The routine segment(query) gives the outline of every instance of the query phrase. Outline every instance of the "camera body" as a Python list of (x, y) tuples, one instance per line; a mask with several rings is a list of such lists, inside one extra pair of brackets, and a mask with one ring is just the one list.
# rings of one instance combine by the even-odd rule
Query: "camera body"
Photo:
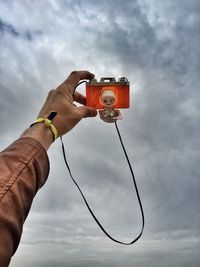
[(129, 108), (130, 104), (130, 100), (129, 83), (128, 79), (124, 77), (120, 78), (117, 82), (114, 77), (104, 77), (102, 78), (101, 78), (99, 83), (96, 79), (93, 79), (89, 82), (87, 82), (86, 87), (86, 105), (98, 109), (106, 109), (104, 108), (112, 109), (121, 108), (119, 109), (125, 108)]

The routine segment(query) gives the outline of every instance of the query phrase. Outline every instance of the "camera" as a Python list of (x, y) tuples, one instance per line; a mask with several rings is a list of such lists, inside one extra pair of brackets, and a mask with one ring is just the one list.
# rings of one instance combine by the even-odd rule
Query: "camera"
[(104, 107), (123, 108), (129, 108), (130, 103), (129, 88), (129, 82), (127, 78), (123, 77), (116, 81), (115, 78), (111, 77), (102, 77), (98, 83), (96, 79), (93, 79), (89, 82), (87, 82), (86, 87), (86, 105), (98, 109), (104, 109)]
[(107, 122), (114, 122), (118, 119), (122, 118), (120, 111), (115, 109), (129, 108), (130, 104), (129, 82), (127, 78), (123, 77), (116, 81), (114, 77), (102, 77), (99, 83), (95, 78), (86, 83), (86, 105), (94, 108), (99, 109), (100, 118)]

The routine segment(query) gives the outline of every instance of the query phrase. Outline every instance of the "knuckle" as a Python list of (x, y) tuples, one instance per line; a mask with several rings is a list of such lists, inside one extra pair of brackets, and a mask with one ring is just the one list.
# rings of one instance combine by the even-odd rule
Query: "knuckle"
[(48, 99), (52, 98), (55, 94), (56, 89), (55, 91), (55, 89), (51, 89), (48, 94), (47, 99)]
[(49, 92), (49, 95), (51, 95), (55, 93), (55, 89), (51, 89)]
[(72, 71), (70, 75), (77, 75), (78, 73), (78, 71)]

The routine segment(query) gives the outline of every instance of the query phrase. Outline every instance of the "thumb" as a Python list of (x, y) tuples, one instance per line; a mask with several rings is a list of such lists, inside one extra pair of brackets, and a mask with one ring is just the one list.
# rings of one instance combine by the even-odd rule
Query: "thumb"
[(78, 111), (81, 117), (81, 118), (94, 117), (97, 115), (97, 110), (93, 108), (85, 106), (80, 106), (79, 108), (78, 106)]

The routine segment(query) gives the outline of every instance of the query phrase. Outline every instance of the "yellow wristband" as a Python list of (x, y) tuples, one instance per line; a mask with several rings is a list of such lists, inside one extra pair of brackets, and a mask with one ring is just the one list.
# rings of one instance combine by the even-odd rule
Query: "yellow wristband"
[(44, 123), (46, 127), (50, 129), (53, 135), (53, 141), (58, 138), (58, 132), (56, 128), (53, 124), (52, 121), (46, 118), (39, 118), (30, 126), (32, 126), (37, 123)]

